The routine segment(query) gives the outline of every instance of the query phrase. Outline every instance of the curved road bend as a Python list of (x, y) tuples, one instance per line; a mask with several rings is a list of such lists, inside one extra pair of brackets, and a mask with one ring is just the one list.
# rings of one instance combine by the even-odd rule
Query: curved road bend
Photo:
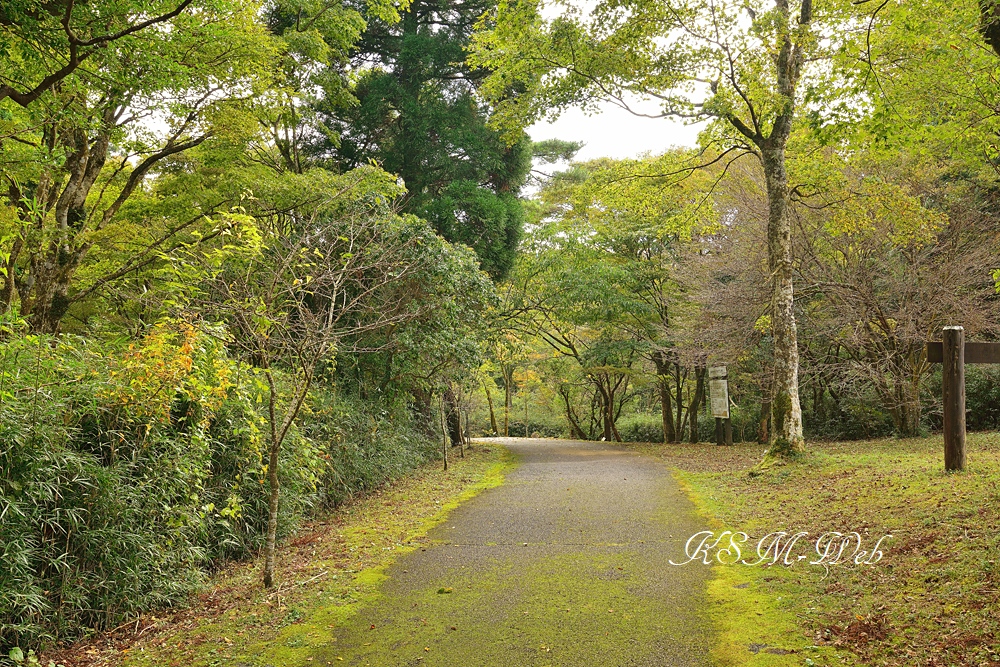
[(712, 639), (709, 624), (702, 614), (707, 567), (672, 567), (667, 560), (681, 558), (686, 537), (702, 529), (692, 505), (662, 464), (651, 459), (599, 443), (540, 439), (501, 439), (521, 460), (502, 486), (487, 491), (453, 511), (447, 521), (430, 532), (431, 545), (400, 558), (388, 571), (379, 599), (359, 609), (347, 624), (332, 631), (331, 641), (308, 665), (492, 667), (565, 666), (617, 666), (681, 667), (706, 664)]

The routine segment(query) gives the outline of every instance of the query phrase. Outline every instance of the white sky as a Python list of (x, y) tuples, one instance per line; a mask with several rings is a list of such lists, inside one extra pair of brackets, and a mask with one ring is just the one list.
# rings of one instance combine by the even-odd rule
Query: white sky
[(655, 154), (661, 153), (673, 146), (695, 147), (698, 133), (703, 125), (686, 125), (676, 120), (666, 118), (652, 119), (635, 116), (616, 106), (609, 103), (602, 105), (599, 113), (589, 116), (579, 109), (566, 110), (555, 122), (540, 122), (528, 128), (527, 132), (532, 140), (559, 139), (569, 141), (580, 141), (586, 144), (577, 155), (575, 159), (582, 161), (600, 157), (629, 158), (648, 152)]

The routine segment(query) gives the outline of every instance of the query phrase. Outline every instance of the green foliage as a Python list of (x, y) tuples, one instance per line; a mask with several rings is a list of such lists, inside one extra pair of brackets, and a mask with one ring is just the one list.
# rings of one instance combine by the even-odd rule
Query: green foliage
[(518, 419), (515, 413), (512, 417), (509, 426), (509, 437), (516, 437), (566, 438), (570, 436), (565, 424), (565, 420), (557, 417), (553, 418), (530, 418), (526, 423), (523, 418)]
[[(232, 559), (244, 558), (260, 550), (267, 521), (266, 456), (266, 388), (256, 370), (235, 363), (216, 339), (181, 323), (156, 327), (140, 343), (23, 336), (0, 345), (0, 466), (5, 473), (0, 483), (0, 545), (0, 649), (37, 646), (39, 642), (72, 638), (89, 631), (111, 628), (140, 612), (180, 601), (202, 581), (206, 571)], [(283, 450), (280, 471), (283, 493), (281, 531), (287, 535), (304, 515), (323, 502), (336, 502), (395, 477), (432, 454), (434, 446), (416, 434), (399, 410), (354, 402), (343, 403), (329, 392), (320, 393)]]
[(624, 442), (663, 443), (663, 431), (662, 416), (658, 414), (649, 414), (637, 413), (622, 417), (618, 422), (618, 429)]
[(511, 269), (525, 219), (517, 196), (530, 170), (531, 144), (520, 132), (510, 146), (487, 122), (492, 111), (476, 93), (481, 74), (472, 72), (466, 63), (465, 49), (477, 18), (494, 6), (494, 0), (475, 0), (471, 2), (431, 2), (420, 0), (409, 4), (398, 23), (371, 17), (353, 55), (359, 66), (352, 91), (358, 103), (340, 104), (334, 99), (317, 100), (312, 107), (330, 130), (311, 147), (313, 154), (346, 170), (373, 161), (404, 180), (408, 193), (402, 208), (429, 221), (447, 240), (474, 248), (484, 271), (499, 280)]
[(324, 462), (320, 482), (321, 500), (326, 507), (334, 507), (401, 476), (421, 463), (440, 455), (437, 439), (429, 438), (419, 431), (415, 418), (404, 404), (386, 405), (339, 397), (328, 391), (317, 391), (303, 415), (303, 435), (322, 446)]
[(971, 430), (981, 430), (1000, 431), (1000, 368), (989, 366), (966, 366), (966, 389), (967, 427)]
[[(146, 221), (141, 234), (133, 235), (132, 225), (118, 226), (122, 210), (134, 196), (141, 200), (145, 182), (166, 161), (206, 142), (226, 143), (247, 133), (248, 118), (244, 97), (261, 92), (268, 84), (275, 47), (257, 20), (255, 2), (235, 1), (183, 3), (188, 9), (157, 25), (114, 41), (114, 48), (98, 48), (78, 68), (24, 110), (9, 100), (0, 100), (0, 123), (3, 135), (17, 140), (0, 142), (0, 157), (5, 165), (2, 203), (17, 213), (14, 228), (0, 223), (0, 254), (6, 261), (0, 280), (0, 311), (7, 311), (15, 301), (35, 332), (56, 333), (69, 307), (92, 291), (77, 289), (76, 273), (95, 243), (118, 252), (104, 254), (98, 281), (117, 277), (145, 264), (167, 245), (196, 229), (202, 214), (215, 212), (220, 198), (201, 201), (194, 211), (175, 208), (173, 220)], [(80, 21), (82, 34), (136, 20), (146, 10), (159, 11), (182, 3), (61, 2)], [(63, 12), (45, 4), (29, 3), (32, 7), (19, 15), (11, 27), (26, 23), (58, 41), (72, 37), (60, 27)], [(58, 58), (41, 42), (18, 38), (7, 44), (4, 61), (41, 66)], [(0, 21), (0, 35), (10, 37), (9, 27)], [(40, 27), (30, 16), (39, 15)]]
[[(661, 371), (654, 367), (653, 356), (669, 355), (674, 363), (691, 334), (683, 323), (693, 309), (677, 276), (695, 236), (713, 231), (716, 210), (703, 191), (711, 184), (710, 172), (691, 173), (692, 153), (680, 150), (633, 160), (599, 160), (574, 164), (548, 178), (538, 196), (533, 228), (512, 277), (509, 309), (521, 312), (520, 329), (536, 335), (539, 349), (549, 348), (534, 365), (544, 374), (565, 414), (567, 430), (579, 437), (615, 438), (614, 423), (639, 386), (646, 384)], [(542, 151), (570, 154), (576, 147), (559, 142)], [(682, 401), (683, 388), (674, 384), (672, 389)]]

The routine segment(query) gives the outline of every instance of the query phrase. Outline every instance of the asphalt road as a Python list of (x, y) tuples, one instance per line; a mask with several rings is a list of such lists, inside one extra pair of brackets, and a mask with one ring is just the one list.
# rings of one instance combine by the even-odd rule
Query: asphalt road
[(430, 533), (431, 545), (402, 557), (391, 567), (378, 599), (359, 609), (346, 626), (332, 630), (331, 642), (306, 665), (514, 667), (529, 666), (637, 666), (678, 667), (705, 665), (712, 638), (709, 621), (702, 615), (707, 567), (669, 565), (669, 559), (681, 560), (686, 537), (704, 528), (692, 506), (664, 466), (654, 460), (600, 443), (537, 439), (510, 439), (501, 441), (520, 458), (520, 464), (499, 488), (491, 489), (453, 511), (448, 520)]

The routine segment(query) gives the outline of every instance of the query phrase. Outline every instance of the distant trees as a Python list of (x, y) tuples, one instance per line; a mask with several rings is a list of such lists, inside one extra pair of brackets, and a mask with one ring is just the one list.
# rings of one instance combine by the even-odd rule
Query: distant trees
[[(774, 354), (768, 281), (766, 184), (759, 164), (747, 159), (692, 175), (684, 168), (691, 155), (680, 152), (638, 160), (601, 160), (575, 164), (546, 180), (537, 197), (537, 222), (506, 290), (515, 296), (515, 320), (526, 347), (542, 353), (527, 361), (551, 387), (568, 432), (572, 437), (618, 439), (620, 416), (650, 410), (649, 394), (656, 394), (664, 441), (699, 440), (698, 413), (707, 398), (706, 369), (715, 362), (728, 364), (744, 433), (769, 440)], [(874, 152), (846, 154), (813, 143), (808, 132), (794, 136), (802, 152), (789, 175), (796, 188), (792, 210), (796, 316), (804, 330), (802, 377), (812, 434), (821, 435), (885, 433), (914, 436), (926, 428), (927, 386), (932, 369), (924, 347), (948, 323), (962, 323), (974, 336), (997, 336), (997, 305), (991, 273), (1000, 262), (1000, 229), (992, 212), (996, 194), (982, 185), (951, 180), (947, 171), (901, 150), (890, 163)]]
[(651, 159), (580, 163), (546, 181), (539, 197), (538, 222), (512, 277), (512, 286), (519, 298), (520, 328), (554, 352), (556, 359), (544, 363), (563, 405), (570, 431), (575, 436), (621, 440), (616, 424), (634, 393), (634, 384), (652, 376), (659, 387), (664, 439), (678, 442), (686, 428), (697, 441), (697, 412), (706, 395), (704, 379), (707, 353), (698, 349), (687, 322), (694, 311), (679, 277), (678, 268), (690, 250), (693, 235), (710, 227), (714, 209), (701, 190), (708, 183), (704, 174), (677, 181), (677, 167), (691, 157), (680, 151)]
[[(759, 161), (765, 177), (768, 212), (768, 258), (771, 296), (771, 325), (774, 351), (771, 410), (773, 415), (772, 454), (794, 454), (804, 447), (798, 388), (798, 351), (794, 310), (792, 245), (786, 151), (801, 100), (805, 62), (823, 55), (811, 1), (731, 4), (699, 0), (669, 1), (634, 0), (627, 3), (600, 2), (585, 15), (573, 7), (552, 20), (544, 19), (539, 2), (505, 2), (482, 22), (483, 31), (476, 36), (473, 62), (491, 71), (483, 89), (499, 104), (498, 123), (514, 129), (577, 104), (588, 106), (602, 99), (640, 115), (712, 120), (704, 138), (725, 155), (752, 155)], [(650, 114), (636, 106), (638, 100), (655, 100), (660, 108)]]
[[(969, 185), (949, 181), (945, 175), (899, 152), (892, 165), (860, 153), (847, 161), (832, 150), (816, 149), (809, 161), (800, 161), (792, 175), (809, 199), (793, 209), (796, 282), (800, 285), (797, 307), (803, 333), (803, 385), (814, 432), (824, 434), (829, 423), (845, 419), (850, 404), (888, 415), (893, 432), (903, 436), (917, 435), (927, 426), (921, 415), (929, 399), (925, 391), (932, 366), (926, 361), (926, 342), (940, 335), (941, 326), (959, 322), (976, 336), (996, 336), (996, 300), (988, 275), (1000, 259), (996, 221), (976, 210), (988, 195)], [(767, 303), (759, 289), (768, 279), (763, 266), (765, 214), (758, 202), (764, 186), (757, 171), (734, 169), (718, 194), (718, 202), (731, 226), (713, 251), (701, 259), (704, 281), (697, 294), (708, 336), (719, 345), (729, 345), (763, 384), (757, 364), (769, 365), (770, 347), (761, 332), (766, 331)]]

